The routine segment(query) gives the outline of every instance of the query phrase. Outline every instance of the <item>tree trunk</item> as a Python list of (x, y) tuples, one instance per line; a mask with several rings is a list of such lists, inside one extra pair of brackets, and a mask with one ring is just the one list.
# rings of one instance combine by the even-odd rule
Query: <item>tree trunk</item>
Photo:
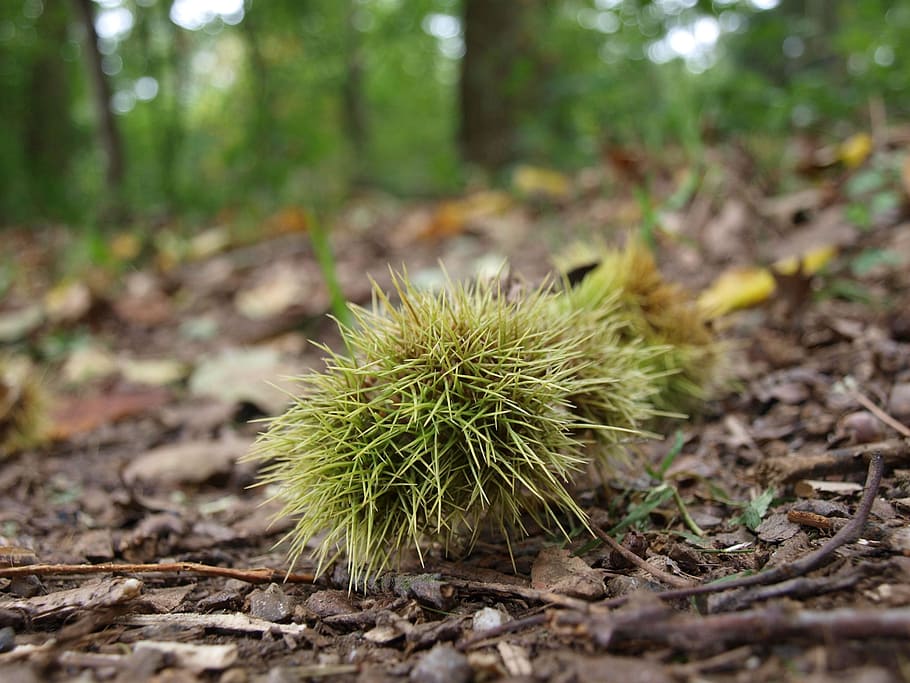
[(90, 0), (74, 0), (78, 16), (84, 27), (86, 38), (86, 51), (90, 76), (94, 86), (95, 105), (99, 119), (99, 138), (107, 160), (106, 178), (109, 190), (119, 197), (124, 175), (124, 164), (123, 149), (119, 129), (113, 112), (110, 105), (111, 97), (111, 89), (102, 67), (102, 58), (98, 45), (98, 38), (94, 24), (94, 3)]
[(26, 95), (27, 107), (23, 117), (23, 139), (26, 174), (34, 207), (41, 213), (63, 210), (67, 203), (67, 173), (72, 154), (74, 134), (71, 120), (68, 114), (70, 110), (70, 90), (66, 64), (60, 56), (60, 46), (65, 43), (69, 17), (63, 5), (53, 4), (45, 8), (38, 22), (39, 46), (34, 60), (29, 66)]
[(460, 84), (460, 120), (459, 145), (463, 160), (489, 170), (496, 170), (515, 159), (517, 148), (516, 124), (524, 92), (532, 79), (533, 60), (529, 58), (531, 44), (526, 29), (526, 16), (540, 0), (465, 0), (463, 19), (465, 47)]
[(357, 0), (352, 0), (349, 5), (349, 13), (346, 21), (345, 68), (345, 78), (342, 87), (343, 112), (345, 133), (351, 148), (354, 167), (353, 171), (354, 183), (364, 181), (365, 163), (367, 151), (367, 124), (363, 93), (363, 58), (359, 35), (354, 25), (354, 14), (357, 10)]

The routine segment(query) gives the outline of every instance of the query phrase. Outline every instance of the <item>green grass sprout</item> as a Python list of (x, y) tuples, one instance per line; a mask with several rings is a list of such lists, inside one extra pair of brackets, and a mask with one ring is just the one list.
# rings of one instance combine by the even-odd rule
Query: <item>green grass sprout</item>
[(261, 484), (277, 485), (282, 515), (296, 520), (288, 537), (292, 563), (314, 544), (318, 573), (346, 554), (352, 585), (359, 585), (398, 562), (401, 551), (414, 548), (421, 557), (427, 541), (438, 541), (448, 548), (472, 542), (483, 523), (499, 529), (507, 539), (525, 532), (527, 520), (565, 535), (567, 517), (588, 525), (585, 515), (571, 494), (571, 478), (589, 464), (591, 435), (613, 443), (637, 434), (637, 424), (649, 415), (650, 376), (642, 372), (638, 346), (609, 344), (611, 324), (590, 325), (590, 315), (557, 312), (556, 295), (545, 286), (516, 298), (506, 295), (498, 281), (467, 285), (451, 283), (441, 292), (418, 291), (404, 275), (393, 276), (398, 305), (375, 286), (373, 309), (352, 307), (355, 326), (341, 326), (347, 352), (344, 356), (327, 349), (326, 369), (300, 378), (301, 394), (286, 413), (273, 419), (249, 457), (262, 461)]

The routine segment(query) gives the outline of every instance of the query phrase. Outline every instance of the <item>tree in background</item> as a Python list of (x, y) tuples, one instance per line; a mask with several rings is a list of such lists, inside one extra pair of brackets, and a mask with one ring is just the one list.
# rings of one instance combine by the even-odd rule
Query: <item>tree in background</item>
[(265, 2), (182, 0), (73, 0), (66, 2), (16, 0), (0, 4), (0, 123), (9, 134), (0, 138), (0, 215), (4, 223), (57, 218), (88, 222), (118, 196), (136, 217), (172, 213), (212, 216), (224, 208), (242, 206), (260, 214), (288, 204), (337, 206), (358, 183), (405, 195), (458, 192), (468, 166), (498, 172), (519, 161), (573, 168), (598, 162), (602, 143), (699, 148), (701, 132), (709, 128), (718, 139), (812, 129), (819, 134), (836, 136), (865, 123), (869, 99), (880, 98), (890, 117), (910, 116), (910, 69), (899, 47), (910, 30), (910, 6), (885, 0), (785, 0), (771, 10), (769, 0), (408, 0), (269, 0)]
[(89, 75), (92, 82), (98, 130), (98, 138), (105, 155), (107, 189), (111, 196), (119, 197), (123, 183), (125, 170), (122, 142), (119, 127), (111, 107), (111, 90), (103, 66), (103, 58), (99, 48), (98, 37), (95, 26), (95, 4), (90, 0), (74, 0), (77, 16), (84, 33), (84, 47)]

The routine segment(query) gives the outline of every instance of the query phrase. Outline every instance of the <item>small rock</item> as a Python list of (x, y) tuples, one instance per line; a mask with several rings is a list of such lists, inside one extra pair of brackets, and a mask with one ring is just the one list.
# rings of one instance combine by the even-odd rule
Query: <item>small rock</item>
[(475, 632), (487, 631), (498, 627), (509, 620), (509, 616), (498, 609), (489, 607), (485, 607), (476, 612), (473, 616), (472, 627)]
[(466, 683), (472, 679), (473, 671), (465, 655), (459, 652), (451, 644), (438, 644), (431, 649), (417, 664), (410, 673), (410, 680), (416, 683)]
[(250, 594), (250, 615), (272, 622), (281, 622), (287, 620), (293, 612), (293, 607), (289, 598), (274, 582), (265, 589), (257, 589)]
[(15, 646), (15, 630), (11, 627), (0, 628), (0, 653), (4, 653), (12, 651)]
[(343, 614), (349, 614), (356, 611), (351, 601), (347, 592), (339, 590), (321, 590), (309, 596), (305, 603), (306, 611), (319, 618), (323, 618)]
[(858, 411), (846, 415), (837, 422), (836, 436), (848, 439), (851, 444), (861, 444), (879, 441), (883, 438), (883, 431), (881, 422), (868, 411)]
[(798, 533), (800, 529), (798, 525), (791, 522), (787, 519), (786, 513), (776, 513), (767, 517), (759, 526), (756, 530), (758, 537), (765, 542), (774, 543), (778, 543), (794, 536)]
[(910, 382), (904, 382), (900, 383), (896, 383), (892, 388), (888, 403), (888, 410), (891, 415), (897, 419), (904, 422), (910, 421)]

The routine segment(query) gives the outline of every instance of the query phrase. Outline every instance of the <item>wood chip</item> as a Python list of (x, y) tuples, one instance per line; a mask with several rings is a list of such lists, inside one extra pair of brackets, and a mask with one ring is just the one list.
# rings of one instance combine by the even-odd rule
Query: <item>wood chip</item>
[(134, 646), (135, 652), (148, 651), (161, 653), (173, 658), (174, 663), (181, 667), (187, 668), (195, 672), (224, 670), (235, 663), (238, 655), (236, 644), (216, 645), (197, 644), (167, 641), (137, 641)]

